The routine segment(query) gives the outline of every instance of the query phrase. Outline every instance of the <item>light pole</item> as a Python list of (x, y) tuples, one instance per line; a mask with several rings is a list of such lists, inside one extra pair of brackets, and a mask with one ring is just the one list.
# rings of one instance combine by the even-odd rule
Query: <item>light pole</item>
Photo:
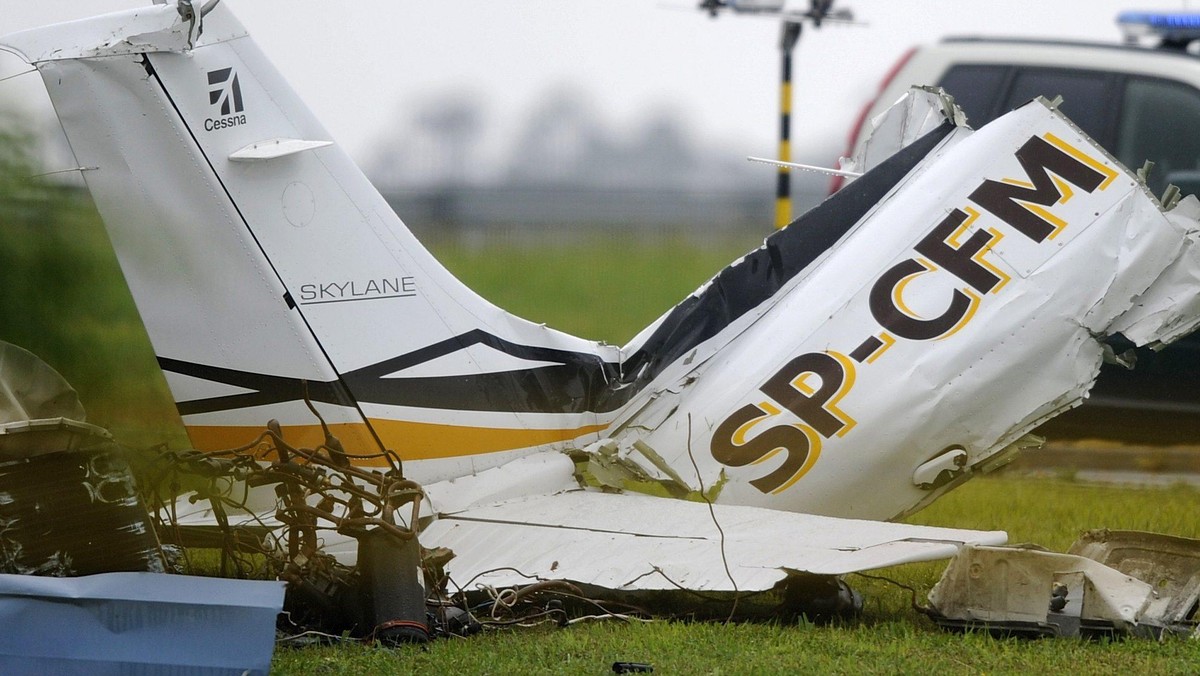
[[(802, 24), (794, 21), (783, 21), (780, 47), (782, 53), (780, 95), (780, 125), (778, 158), (784, 162), (791, 162), (790, 142), (791, 130), (792, 89), (791, 85), (792, 73), (792, 54), (801, 34)], [(775, 213), (775, 226), (778, 230), (789, 224), (792, 219), (791, 186), (791, 176), (789, 167), (778, 167)]]
[[(801, 35), (803, 20), (810, 20), (815, 28), (819, 28), (823, 21), (835, 21), (848, 22), (853, 20), (852, 14), (847, 10), (832, 11), (834, 0), (809, 0), (810, 9), (805, 12), (786, 10), (786, 0), (701, 0), (698, 8), (716, 18), (721, 11), (730, 11), (736, 13), (776, 16), (782, 19), (781, 50), (780, 125), (778, 161), (791, 162), (791, 154), (792, 64), (792, 55)], [(777, 229), (787, 226), (792, 220), (791, 177), (789, 167), (779, 166), (777, 177), (775, 216), (775, 225)]]

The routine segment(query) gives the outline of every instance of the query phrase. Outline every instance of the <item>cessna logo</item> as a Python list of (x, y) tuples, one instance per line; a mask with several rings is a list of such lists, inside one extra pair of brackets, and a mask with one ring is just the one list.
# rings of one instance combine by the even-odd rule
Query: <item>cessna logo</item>
[(246, 118), (241, 89), (237, 73), (231, 68), (224, 68), (208, 72), (209, 96), (209, 104), (218, 108), (220, 117), (205, 120), (205, 131), (211, 131), (228, 128), (246, 124)]
[(214, 87), (210, 92), (210, 104), (220, 106), (220, 113), (223, 117), (234, 113), (242, 113), (244, 109), (240, 85), (237, 75), (231, 67), (208, 72), (208, 81), (210, 86)]
[[(1053, 134), (1030, 137), (1014, 154), (1026, 176), (999, 180), (985, 179), (966, 198), (974, 204), (952, 209), (914, 248), (913, 254), (883, 273), (873, 284), (868, 297), (869, 310), (881, 330), (845, 353), (832, 350), (803, 354), (791, 360), (760, 387), (755, 401), (736, 410), (717, 426), (709, 448), (714, 459), (730, 468), (754, 465), (782, 453), (784, 460), (775, 470), (749, 482), (763, 493), (779, 493), (789, 488), (810, 470), (820, 454), (823, 440), (846, 435), (857, 423), (839, 407), (842, 399), (853, 389), (858, 369), (871, 364), (899, 340), (924, 342), (947, 338), (968, 324), (988, 295), (997, 293), (1012, 280), (986, 256), (1004, 236), (1022, 237), (1045, 248), (1069, 225), (1065, 219), (1051, 210), (1070, 199), (1077, 189), (1089, 194), (1107, 189), (1118, 173)], [(933, 318), (921, 316), (904, 301), (904, 287), (911, 281), (922, 275), (944, 275), (953, 280), (943, 313)], [(792, 423), (766, 424), (787, 410), (798, 420)], [(970, 226), (977, 220), (983, 225), (967, 236)]]

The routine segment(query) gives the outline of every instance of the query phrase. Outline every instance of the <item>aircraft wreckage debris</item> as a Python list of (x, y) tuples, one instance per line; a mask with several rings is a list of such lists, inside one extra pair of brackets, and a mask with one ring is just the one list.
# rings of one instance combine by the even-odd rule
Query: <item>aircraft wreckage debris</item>
[(164, 572), (165, 564), (159, 543), (123, 452), (105, 429), (84, 422), (86, 414), (74, 390), (59, 374), (27, 350), (0, 341), (0, 555), (0, 573), (72, 576), (121, 571)]
[[(536, 619), (565, 623), (568, 600), (621, 618), (641, 615), (629, 600), (678, 589), (726, 600), (777, 592), (837, 609), (856, 606), (839, 575), (916, 561), (989, 554), (1007, 534), (891, 523), (1034, 443), (1029, 431), (1085, 399), (1116, 333), (1139, 345), (1167, 344), (1200, 324), (1200, 200), (1158, 198), (1044, 98), (1034, 100), (974, 132), (944, 93), (918, 88), (874, 122), (870, 139), (846, 167), (862, 176), (722, 271), (621, 348), (579, 338), (513, 317), (472, 293), (425, 250), (307, 109), (224, 3), (146, 7), (5, 36), (0, 47), (37, 66), (75, 155), (113, 244), (195, 451), (165, 455), (146, 491), (157, 496), (159, 481), (199, 488), (191, 497), (152, 505), (172, 540), (215, 534), (223, 571), (245, 574), (259, 565), (289, 583), (292, 620), (392, 641), (422, 640), (432, 631), (471, 631), (473, 616), (498, 625)], [(1101, 565), (1049, 583), (1048, 609), (1068, 614), (1088, 598), (1087, 586), (1136, 586)], [(625, 599), (596, 606), (589, 597), (601, 593)], [(1141, 621), (1122, 606), (1113, 623)], [(973, 621), (943, 601), (945, 617)], [(1147, 621), (1176, 623), (1166, 610)], [(164, 274), (166, 259), (187, 274)], [(1040, 607), (1029, 621), (1049, 623)]]
[[(0, 341), (0, 626), (0, 672), (7, 674), (80, 673), (138, 673), (186, 668), (267, 675), (274, 646), (274, 623), (283, 601), (283, 584), (275, 582), (213, 579), (164, 574), (167, 566), (153, 522), (140, 495), (124, 449), (103, 429), (85, 422), (85, 412), (75, 392), (58, 373), (28, 351)], [(69, 627), (69, 640), (47, 637), (59, 637)]]
[[(290, 583), (281, 629), (295, 635), (311, 631), (332, 635), (348, 634), (392, 644), (428, 641), (430, 630), (426, 615), (426, 587), (444, 587), (437, 562), (446, 555), (437, 549), (423, 553), (417, 540), (422, 492), (419, 485), (402, 477), (398, 459), (390, 453), (380, 458), (391, 466), (386, 472), (361, 469), (350, 462), (365, 458), (348, 453), (321, 419), (326, 441), (314, 450), (292, 446), (281, 438), (278, 423), (271, 421), (256, 441), (223, 452), (169, 451), (158, 456), (148, 472), (150, 495), (165, 495), (167, 486), (200, 486), (187, 502), (200, 504), (206, 510), (205, 521), (219, 527), (182, 525), (177, 518), (181, 501), (157, 500), (153, 508), (161, 529), (180, 545), (215, 545), (221, 549), (221, 574), (264, 575)], [(354, 567), (342, 565), (321, 548), (326, 530), (357, 543)], [(249, 504), (256, 489), (270, 488), (271, 509), (247, 523), (238, 520), (263, 508)], [(431, 571), (428, 581), (422, 571)]]
[(1092, 638), (1130, 636), (1158, 638), (1167, 633), (1200, 638), (1197, 613), (1200, 606), (1200, 541), (1159, 534), (1128, 531), (1093, 530), (1084, 534), (1065, 555), (1030, 546), (966, 546), (952, 561), (929, 595), (931, 619), (949, 630), (984, 630), (999, 635), (1078, 637)]
[[(1106, 355), (1105, 339), (1119, 333), (1140, 346), (1172, 341), (1200, 320), (1197, 201), (1155, 200), (1143, 183), (1062, 115), (1053, 101), (1034, 100), (974, 132), (949, 98), (934, 90), (916, 90), (874, 122), (867, 142), (845, 167), (863, 175), (726, 268), (620, 348), (587, 340), (516, 318), (471, 292), (425, 249), (314, 117), (224, 2), (201, 15), (166, 4), (8, 35), (0, 46), (37, 67), (58, 114), (83, 175), (108, 231), (193, 446), (210, 451), (248, 444), (270, 418), (293, 444), (312, 447), (324, 441), (302, 401), (306, 391), (342, 440), (376, 463), (387, 448), (404, 459), (406, 477), (428, 487), (538, 453), (573, 451), (612, 441), (623, 469), (689, 497), (714, 490), (714, 504), (859, 519), (895, 520), (1010, 458), (1030, 429), (1084, 400)], [(237, 115), (245, 124), (206, 132), (206, 120)], [(162, 260), (178, 260), (182, 275), (162, 271)]]

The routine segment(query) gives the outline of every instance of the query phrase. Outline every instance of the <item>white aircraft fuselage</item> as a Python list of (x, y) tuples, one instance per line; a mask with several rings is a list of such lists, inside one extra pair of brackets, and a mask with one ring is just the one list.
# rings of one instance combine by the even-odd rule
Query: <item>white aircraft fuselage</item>
[[(1194, 268), (1194, 220), (1164, 212), (1140, 182), (1046, 102), (1036, 100), (977, 132), (939, 115), (885, 161), (724, 270), (621, 348), (585, 340), (512, 316), (479, 297), (443, 268), (419, 243), (276, 71), (225, 5), (199, 18), (162, 5), (10, 35), (0, 45), (38, 67), (105, 224), (193, 445), (202, 450), (236, 447), (254, 438), (269, 419), (278, 420), (289, 443), (312, 446), (324, 439), (304, 400), (310, 398), (350, 453), (397, 452), (409, 477), (424, 484), (464, 477), (532, 454), (605, 445), (655, 478), (715, 489), (715, 503), (864, 519), (889, 519), (913, 511), (967, 478), (1000, 462), (1013, 444), (1044, 420), (1081, 402), (1101, 365), (1103, 336), (1120, 331), (1142, 344), (1173, 337), (1196, 322), (1195, 302), (1179, 302), (1185, 270)], [(931, 93), (917, 92), (908, 110), (936, 110)]]

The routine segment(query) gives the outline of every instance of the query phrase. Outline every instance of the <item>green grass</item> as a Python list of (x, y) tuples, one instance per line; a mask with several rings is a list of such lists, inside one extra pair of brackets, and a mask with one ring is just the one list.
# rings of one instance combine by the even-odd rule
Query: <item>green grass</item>
[[(491, 631), (471, 638), (439, 640), (427, 646), (390, 649), (352, 644), (276, 650), (273, 674), (390, 674), (395, 673), (544, 674), (605, 674), (614, 660), (651, 662), (659, 674), (841, 673), (866, 674), (949, 673), (1195, 674), (1200, 666), (1200, 642), (1181, 639), (1106, 641), (996, 639), (980, 634), (944, 633), (910, 607), (909, 593), (879, 580), (850, 575), (849, 582), (865, 596), (864, 613), (860, 620), (836, 626), (766, 623), (738, 624), (663, 622), (648, 625), (613, 623)], [(1187, 488), (1132, 490), (1002, 476), (976, 479), (911, 518), (910, 522), (1008, 531), (1013, 542), (1032, 541), (1063, 551), (1083, 530), (1099, 527), (1153, 530), (1200, 538), (1200, 492)], [(878, 573), (919, 590), (920, 603), (943, 571), (943, 561), (894, 567)]]
[(596, 625), (557, 629), (515, 630), (397, 650), (355, 645), (298, 651), (276, 650), (272, 674), (605, 674), (614, 661), (650, 662), (657, 674), (1133, 674), (1195, 674), (1200, 651), (1194, 641), (1092, 643), (1050, 640), (1030, 642), (1017, 639), (999, 640), (978, 634), (951, 635), (896, 622), (840, 628), (801, 626), (661, 623), (649, 625)]
[(1186, 537), (1200, 538), (1200, 492), (1183, 485), (1162, 489), (1137, 490), (1052, 479), (1000, 476), (972, 480), (964, 487), (951, 492), (924, 510), (908, 518), (911, 523), (951, 526), (984, 530), (1007, 530), (1011, 542), (1035, 542), (1056, 550), (1065, 550), (1083, 530), (1104, 527), (1116, 530), (1149, 530), (1166, 532)]
[(751, 233), (740, 237), (727, 237), (705, 242), (691, 238), (655, 239), (646, 243), (631, 235), (606, 238), (595, 237), (553, 246), (527, 247), (511, 244), (472, 248), (447, 241), (430, 249), (452, 273), (493, 303), (518, 316), (587, 338), (621, 345), (719, 271), (762, 241), (762, 236)]

